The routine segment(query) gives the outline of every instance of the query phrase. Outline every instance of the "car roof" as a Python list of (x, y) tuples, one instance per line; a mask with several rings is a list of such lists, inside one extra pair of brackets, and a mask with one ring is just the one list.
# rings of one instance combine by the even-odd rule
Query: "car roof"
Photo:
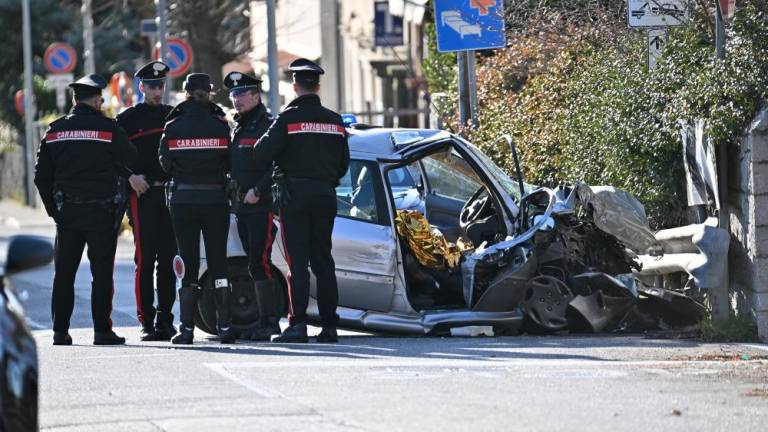
[(347, 130), (349, 134), (349, 148), (351, 153), (362, 153), (374, 157), (385, 157), (394, 155), (397, 151), (403, 148), (402, 146), (396, 149), (392, 136), (400, 133), (417, 135), (423, 138), (415, 142), (422, 144), (451, 137), (451, 134), (445, 131), (436, 129), (400, 128), (374, 128), (362, 130), (352, 128)]

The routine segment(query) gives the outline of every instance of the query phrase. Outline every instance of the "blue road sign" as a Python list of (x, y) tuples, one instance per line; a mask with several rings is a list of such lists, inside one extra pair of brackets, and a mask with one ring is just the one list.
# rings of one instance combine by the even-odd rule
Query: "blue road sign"
[(44, 65), (49, 72), (53, 74), (62, 74), (71, 72), (75, 67), (77, 63), (77, 56), (73, 48), (69, 44), (58, 42), (54, 42), (46, 50), (44, 54)]
[(439, 52), (446, 52), (500, 48), (506, 45), (503, 6), (504, 0), (435, 0), (435, 15), (437, 35), (437, 46)]
[(375, 1), (375, 29), (374, 46), (379, 46), (383, 47), (392, 46), (399, 46), (403, 44), (403, 18), (391, 15), (389, 11), (389, 1)]
[[(189, 69), (192, 64), (193, 55), (191, 46), (184, 40), (176, 37), (169, 37), (167, 40), (167, 56), (164, 61), (169, 66), (170, 70), (168, 74), (171, 78), (177, 78), (183, 75)], [(155, 60), (160, 60), (159, 45), (155, 47), (153, 55)]]

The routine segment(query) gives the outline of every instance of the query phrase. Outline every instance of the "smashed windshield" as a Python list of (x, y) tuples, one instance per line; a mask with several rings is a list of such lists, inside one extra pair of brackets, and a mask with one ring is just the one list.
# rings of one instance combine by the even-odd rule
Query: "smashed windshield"
[[(501, 168), (493, 162), (493, 160), (476, 147), (467, 141), (462, 141), (467, 144), (467, 146), (481, 161), (488, 169), (492, 176), (497, 180), (507, 193), (511, 195), (517, 203), (520, 201), (520, 195), (519, 186), (516, 180), (514, 180)], [(534, 185), (529, 184), (523, 183), (525, 195), (538, 188)]]

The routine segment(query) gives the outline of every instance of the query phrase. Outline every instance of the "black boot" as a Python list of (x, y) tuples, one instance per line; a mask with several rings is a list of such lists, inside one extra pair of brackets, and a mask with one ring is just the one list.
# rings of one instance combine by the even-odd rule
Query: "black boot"
[(93, 345), (121, 345), (125, 344), (125, 338), (117, 336), (112, 330), (108, 332), (95, 332)]
[(216, 304), (217, 320), (217, 326), (220, 342), (223, 344), (228, 344), (235, 343), (236, 337), (234, 330), (232, 328), (230, 296), (230, 288), (228, 285), (223, 287), (214, 288), (214, 299)]
[(155, 327), (151, 324), (142, 325), (140, 332), (140, 341), (152, 341), (156, 340)]
[(272, 340), (272, 342), (279, 343), (308, 343), (307, 328), (305, 323), (299, 323), (294, 325), (290, 326), (278, 336)]
[(177, 331), (173, 324), (166, 322), (158, 322), (155, 327), (155, 340), (162, 341), (169, 341), (175, 334), (176, 336)]
[(338, 336), (337, 331), (335, 327), (323, 327), (321, 332), (317, 337), (317, 343), (338, 343)]
[(194, 320), (194, 315), (200, 293), (199, 286), (184, 286), (179, 289), (180, 316), (181, 324), (179, 330), (180, 334), (172, 339), (173, 344), (193, 344)]
[(276, 312), (275, 284), (273, 280), (254, 280), (254, 290), (259, 312), (260, 322), (253, 329), (248, 332), (248, 339), (256, 341), (269, 341), (273, 334), (280, 334), (279, 324), (275, 333), (272, 323), (273, 319), (277, 323)]
[(55, 331), (53, 337), (53, 345), (72, 345), (72, 339), (68, 332), (61, 332)]
[(193, 344), (194, 335), (193, 334), (193, 329), (186, 328), (182, 325), (179, 329), (179, 334), (171, 339), (172, 344), (180, 344), (189, 345)]

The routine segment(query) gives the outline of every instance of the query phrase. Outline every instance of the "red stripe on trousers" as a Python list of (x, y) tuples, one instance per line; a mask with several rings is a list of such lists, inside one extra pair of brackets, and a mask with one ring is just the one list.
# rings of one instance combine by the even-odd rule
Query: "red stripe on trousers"
[(282, 216), (282, 210), (279, 210), (279, 215), (281, 224), (280, 228), (281, 234), (281, 238), (286, 256), (286, 260), (288, 265), (287, 282), (288, 286), (289, 308), (289, 319), (295, 316), (293, 308), (293, 304), (292, 300), (293, 296), (292, 280), (291, 269), (291, 260), (287, 245), (285, 234), (285, 224), (284, 220)]
[(274, 240), (273, 235), (273, 219), (274, 215), (273, 211), (269, 211), (268, 215), (266, 240), (263, 248), (262, 257), (262, 264), (265, 273), (270, 280), (273, 278), (271, 270), (270, 262), (270, 258), (268, 254), (269, 247), (271, 246)]
[(133, 231), (135, 246), (136, 269), (135, 272), (135, 293), (137, 308), (137, 317), (141, 324), (144, 325), (141, 295), (141, 279), (142, 259), (140, 233), (140, 227), (138, 209), (138, 196), (135, 192), (131, 192), (131, 210), (133, 218)]
[[(109, 321), (109, 331), (112, 331), (113, 323), (111, 318), (111, 314), (113, 310), (113, 302), (115, 289), (114, 280), (114, 275), (116, 255), (116, 249), (115, 251), (115, 258), (113, 258), (112, 282), (112, 286), (109, 304), (108, 323)], [(118, 231), (115, 237), (119, 236), (119, 229)], [(117, 248), (117, 237), (115, 245)]]

